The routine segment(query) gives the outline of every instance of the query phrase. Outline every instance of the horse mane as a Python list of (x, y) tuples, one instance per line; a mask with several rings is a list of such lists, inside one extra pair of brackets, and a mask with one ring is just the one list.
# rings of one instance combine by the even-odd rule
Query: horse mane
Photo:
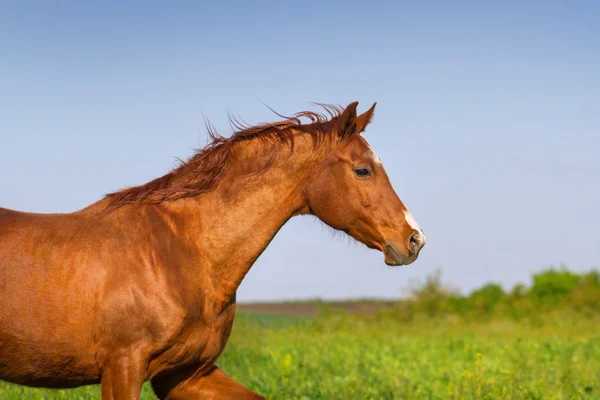
[[(235, 132), (228, 138), (221, 136), (210, 122), (204, 121), (211, 141), (204, 148), (198, 149), (187, 161), (179, 160), (179, 165), (163, 176), (142, 185), (123, 189), (106, 195), (109, 200), (106, 211), (127, 204), (153, 204), (195, 196), (208, 192), (213, 189), (223, 174), (232, 153), (232, 149), (235, 144), (255, 139), (277, 144), (273, 148), (268, 161), (260, 170), (253, 172), (257, 174), (265, 170), (273, 163), (280, 144), (288, 144), (293, 151), (294, 143), (294, 131), (311, 134), (314, 144), (321, 142), (329, 133), (335, 131), (335, 122), (343, 112), (344, 108), (339, 106), (315, 103), (323, 108), (328, 116), (311, 111), (305, 111), (299, 112), (290, 117), (286, 117), (269, 108), (284, 120), (272, 123), (264, 123), (252, 126), (244, 122), (241, 118), (228, 115), (230, 125)], [(312, 122), (303, 126), (301, 118), (307, 118)], [(184, 177), (189, 179), (180, 179)]]

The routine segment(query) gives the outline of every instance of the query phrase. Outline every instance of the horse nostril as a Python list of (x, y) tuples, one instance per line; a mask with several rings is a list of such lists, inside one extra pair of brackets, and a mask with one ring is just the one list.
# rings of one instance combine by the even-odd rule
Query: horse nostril
[(417, 245), (418, 243), (418, 233), (417, 235), (416, 233), (411, 236), (410, 241), (411, 245)]
[(409, 240), (409, 250), (411, 254), (412, 255), (416, 254), (423, 246), (424, 242), (423, 236), (417, 231), (415, 231), (411, 236)]

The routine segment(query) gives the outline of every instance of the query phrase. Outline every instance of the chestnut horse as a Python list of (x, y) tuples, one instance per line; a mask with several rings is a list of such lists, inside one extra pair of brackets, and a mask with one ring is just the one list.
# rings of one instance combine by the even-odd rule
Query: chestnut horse
[[(249, 269), (281, 228), (293, 216), (311, 214), (369, 247), (383, 252), (387, 265), (407, 265), (416, 260), (426, 238), (393, 188), (383, 166), (361, 134), (372, 119), (375, 106), (358, 116), (356, 101), (344, 108), (323, 105), (329, 116), (304, 111), (280, 122), (247, 127), (232, 119), (236, 132), (227, 139), (208, 129), (213, 142), (167, 174), (143, 185), (118, 191), (77, 212), (62, 214), (37, 214), (0, 209), (0, 379), (26, 386), (64, 388), (100, 383), (102, 399), (138, 399), (144, 382), (149, 380), (159, 399), (263, 399), (230, 378), (215, 365), (229, 338), (234, 318), (236, 291)], [(302, 124), (300, 118), (310, 118), (309, 124)]]

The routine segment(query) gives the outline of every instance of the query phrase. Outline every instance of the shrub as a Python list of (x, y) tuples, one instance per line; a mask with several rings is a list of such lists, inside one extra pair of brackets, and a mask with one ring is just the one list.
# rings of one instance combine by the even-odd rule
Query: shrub
[(494, 283), (490, 283), (477, 290), (473, 291), (469, 297), (469, 303), (474, 311), (478, 314), (488, 314), (494, 311), (497, 305), (505, 299), (505, 295), (504, 291), (500, 285)]
[(555, 305), (566, 298), (572, 290), (576, 288), (580, 282), (581, 276), (567, 270), (563, 266), (560, 270), (552, 268), (533, 275), (533, 285), (529, 293), (533, 300), (539, 305), (548, 306)]
[(460, 316), (464, 321), (477, 320), (484, 318), (506, 317), (516, 320), (538, 321), (541, 311), (547, 311), (568, 309), (583, 313), (588, 316), (596, 316), (600, 314), (600, 274), (596, 269), (582, 275), (563, 269), (549, 268), (533, 275), (533, 285), (529, 288), (519, 283), (506, 293), (498, 283), (488, 283), (465, 297), (457, 291), (442, 283), (440, 270), (436, 271), (422, 282), (413, 283), (406, 299), (398, 302), (392, 307), (381, 311), (379, 317), (384, 318), (392, 317), (403, 322), (408, 322), (420, 318), (431, 318), (442, 315)]

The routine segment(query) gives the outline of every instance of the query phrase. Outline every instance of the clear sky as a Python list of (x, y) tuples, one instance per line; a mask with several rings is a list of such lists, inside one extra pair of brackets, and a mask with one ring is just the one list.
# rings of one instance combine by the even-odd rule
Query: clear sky
[(600, 1), (539, 1), (289, 2), (283, 1), (145, 2), (4, 1), (0, 7), (0, 206), (34, 212), (65, 212), (77, 210), (122, 187), (144, 183), (167, 172), (176, 162), (207, 142), (202, 118), (208, 117), (221, 132), (228, 135), (227, 110), (235, 111), (250, 123), (278, 120), (260, 101), (287, 115), (311, 107), (310, 102), (345, 104), (359, 100), (359, 112), (378, 102), (375, 119), (365, 135), (388, 171), (394, 187), (427, 234), (428, 243), (417, 262), (408, 267), (391, 268), (384, 265), (382, 253), (334, 237), (310, 216), (294, 219), (285, 226), (251, 270), (238, 293), (239, 300), (267, 300), (303, 298), (395, 297), (415, 279), (421, 279), (440, 267), (444, 279), (465, 291), (493, 280), (507, 286), (529, 281), (532, 273), (550, 265), (564, 264), (580, 272), (600, 265)]

